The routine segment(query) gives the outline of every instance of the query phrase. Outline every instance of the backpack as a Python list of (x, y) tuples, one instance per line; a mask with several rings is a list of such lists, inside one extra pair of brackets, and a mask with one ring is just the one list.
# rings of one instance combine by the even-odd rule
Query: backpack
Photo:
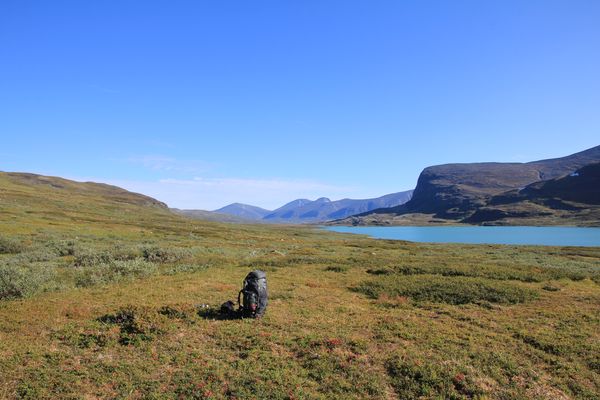
[[(259, 318), (263, 316), (266, 310), (268, 299), (266, 273), (260, 270), (256, 270), (249, 273), (244, 280), (242, 289), (238, 295), (238, 303), (240, 311), (244, 317)], [(244, 302), (239, 302), (241, 298)]]

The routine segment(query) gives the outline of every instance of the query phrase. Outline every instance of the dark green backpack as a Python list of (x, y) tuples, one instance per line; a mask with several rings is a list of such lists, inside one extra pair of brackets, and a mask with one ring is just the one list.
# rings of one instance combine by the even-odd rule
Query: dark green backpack
[(260, 270), (256, 270), (249, 273), (244, 280), (242, 289), (238, 295), (238, 301), (239, 309), (243, 316), (246, 317), (259, 318), (263, 316), (266, 310), (268, 299), (266, 273)]

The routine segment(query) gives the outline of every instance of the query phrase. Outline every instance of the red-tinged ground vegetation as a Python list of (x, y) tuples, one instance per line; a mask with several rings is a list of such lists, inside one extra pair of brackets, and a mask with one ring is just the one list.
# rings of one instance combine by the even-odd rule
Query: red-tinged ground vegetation
[[(0, 173), (0, 398), (59, 399), (129, 398), (150, 399), (321, 399), (413, 399), (418, 398), (481, 399), (595, 399), (600, 395), (600, 252), (599, 248), (419, 244), (335, 234), (304, 227), (276, 227), (210, 223), (185, 219), (146, 199), (132, 199), (120, 192), (115, 199), (105, 192), (29, 182)], [(216, 310), (224, 300), (234, 299), (247, 272), (256, 268), (267, 270), (270, 296), (268, 312), (262, 320), (224, 319)]]

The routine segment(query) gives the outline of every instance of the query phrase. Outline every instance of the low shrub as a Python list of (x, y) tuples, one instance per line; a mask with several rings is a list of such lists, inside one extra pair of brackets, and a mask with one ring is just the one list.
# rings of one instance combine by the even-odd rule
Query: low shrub
[(105, 284), (135, 278), (145, 277), (156, 273), (158, 269), (156, 264), (147, 262), (139, 258), (132, 260), (113, 260), (107, 263), (94, 268), (88, 268), (84, 269), (76, 276), (75, 283), (77, 287), (88, 287), (100, 284)]
[(181, 320), (190, 323), (194, 322), (198, 315), (198, 309), (192, 305), (188, 304), (177, 304), (175, 305), (169, 305), (161, 307), (158, 311), (158, 313), (165, 316), (170, 319)]
[(482, 278), (464, 277), (445, 277), (433, 275), (419, 275), (413, 276), (392, 277), (388, 276), (384, 279), (364, 282), (354, 289), (376, 300), (383, 294), (390, 296), (407, 296), (416, 301), (427, 301), (454, 304), (476, 303), (486, 301), (491, 303), (510, 304), (521, 303), (536, 297), (538, 292), (506, 282), (500, 282)]
[(15, 254), (19, 253), (23, 251), (24, 247), (21, 242), (13, 238), (3, 237), (5, 236), (0, 236), (0, 254)]
[(156, 264), (149, 262), (143, 260), (138, 258), (139, 259), (120, 261), (114, 261), (107, 266), (111, 274), (120, 276), (125, 277), (131, 276), (136, 277), (145, 277), (153, 274), (157, 272), (157, 268)]
[(47, 273), (42, 270), (37, 271), (12, 265), (0, 265), (0, 300), (21, 298), (29, 296), (37, 292), (48, 279)]
[(548, 284), (542, 287), (543, 290), (553, 292), (559, 291), (562, 290), (558, 287)]
[(104, 275), (96, 271), (91, 271), (87, 270), (82, 273), (77, 275), (75, 278), (75, 287), (89, 287), (97, 285), (110, 283), (109, 282)]
[(126, 345), (134, 345), (139, 344), (144, 341), (148, 341), (153, 340), (156, 335), (164, 332), (163, 327), (165, 316), (154, 309), (149, 307), (139, 306), (127, 306), (120, 309), (113, 315), (105, 315), (98, 320), (101, 322), (118, 325), (120, 330), (119, 343)]
[(61, 257), (68, 256), (74, 256), (79, 250), (77, 242), (73, 240), (52, 240), (47, 243), (46, 247), (54, 252), (57, 256)]
[(336, 272), (340, 273), (342, 272), (346, 272), (350, 269), (349, 268), (348, 266), (334, 265), (336, 266), (329, 266), (325, 268), (325, 271)]
[(530, 271), (514, 270), (499, 267), (481, 266), (474, 267), (469, 265), (452, 267), (435, 265), (429, 266), (411, 266), (404, 265), (395, 267), (387, 270), (400, 275), (430, 275), (453, 276), (479, 277), (497, 280), (515, 280), (525, 282), (538, 282), (542, 280), (543, 276), (541, 273), (535, 274)]
[(150, 262), (161, 263), (170, 263), (179, 261), (186, 258), (190, 257), (192, 254), (190, 250), (186, 248), (171, 248), (151, 247), (147, 247), (142, 249), (142, 254), (145, 260)]
[(75, 257), (73, 261), (73, 266), (78, 267), (94, 267), (106, 264), (114, 260), (113, 256), (110, 252), (106, 251), (95, 251), (85, 250), (85, 251), (75, 254)]
[(11, 262), (18, 264), (27, 264), (31, 263), (40, 262), (51, 261), (57, 258), (57, 254), (53, 250), (46, 247), (41, 246), (39, 247), (34, 247), (20, 253), (12, 257)]
[(74, 256), (75, 255), (72, 265), (76, 267), (92, 267), (110, 263), (114, 261), (127, 261), (139, 259), (142, 254), (139, 250), (133, 247), (117, 247), (111, 250), (90, 250), (88, 249), (75, 251)]
[(366, 273), (373, 275), (390, 275), (394, 273), (394, 270), (393, 270), (389, 268), (378, 268), (376, 269), (367, 269)]

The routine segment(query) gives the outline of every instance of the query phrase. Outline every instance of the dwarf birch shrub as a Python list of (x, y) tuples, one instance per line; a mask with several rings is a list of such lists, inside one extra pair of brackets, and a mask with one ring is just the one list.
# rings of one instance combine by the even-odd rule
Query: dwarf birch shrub
[(19, 253), (23, 250), (23, 246), (20, 241), (15, 239), (2, 236), (0, 236), (0, 254), (15, 254)]
[(29, 296), (39, 291), (43, 284), (49, 279), (47, 271), (40, 269), (36, 271), (30, 269), (12, 265), (0, 265), (0, 300), (21, 298)]
[(140, 258), (132, 260), (113, 260), (105, 264), (91, 268), (84, 268), (75, 279), (75, 285), (79, 287), (88, 287), (101, 284), (107, 284), (113, 282), (117, 282), (134, 278), (139, 278), (148, 276), (156, 273), (158, 269), (156, 264), (147, 262)]
[(193, 254), (189, 249), (185, 248), (172, 248), (150, 247), (146, 247), (142, 249), (142, 254), (145, 260), (149, 262), (163, 263), (167, 263), (176, 262), (189, 257)]

